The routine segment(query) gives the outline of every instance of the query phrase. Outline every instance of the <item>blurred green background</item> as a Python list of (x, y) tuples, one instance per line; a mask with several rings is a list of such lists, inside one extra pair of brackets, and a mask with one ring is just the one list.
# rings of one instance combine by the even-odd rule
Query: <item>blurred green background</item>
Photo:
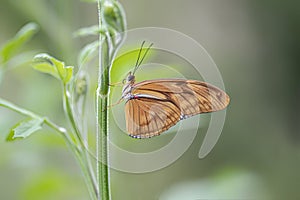
[[(183, 156), (170, 166), (158, 171), (144, 174), (132, 174), (112, 170), (111, 175), (112, 198), (117, 200), (192, 199), (300, 199), (299, 183), (300, 179), (300, 137), (299, 133), (300, 69), (300, 1), (258, 0), (169, 0), (161, 1), (157, 0), (147, 1), (136, 0), (122, 1), (127, 17), (128, 29), (139, 27), (155, 26), (174, 29), (190, 36), (205, 47), (216, 63), (223, 77), (227, 92), (231, 97), (231, 103), (227, 111), (226, 122), (220, 139), (211, 153), (203, 160), (198, 159), (198, 151), (203, 138), (200, 129), (194, 143)], [(16, 200), (59, 199), (88, 199), (88, 193), (78, 166), (61, 138), (51, 130), (45, 129), (36, 133), (26, 140), (9, 143), (4, 141), (9, 129), (22, 117), (0, 107), (0, 199)], [(9, 39), (27, 22), (34, 21), (40, 25), (40, 31), (23, 49), (33, 53), (46, 52), (64, 61), (69, 65), (76, 65), (78, 52), (82, 46), (93, 38), (73, 39), (71, 33), (81, 27), (97, 24), (97, 10), (96, 5), (73, 0), (56, 1), (36, 0), (0, 0), (0, 44), (4, 44)], [(36, 112), (48, 116), (59, 124), (67, 124), (62, 111), (60, 84), (49, 76), (36, 72), (28, 64), (8, 71), (0, 86), (0, 96)], [(148, 141), (134, 141), (122, 133), (115, 133), (113, 140), (129, 149), (137, 149), (143, 151), (141, 144), (147, 146)], [(149, 144), (157, 143), (157, 149), (162, 141), (169, 141), (172, 135), (154, 138)], [(124, 109), (122, 105), (115, 109)]]

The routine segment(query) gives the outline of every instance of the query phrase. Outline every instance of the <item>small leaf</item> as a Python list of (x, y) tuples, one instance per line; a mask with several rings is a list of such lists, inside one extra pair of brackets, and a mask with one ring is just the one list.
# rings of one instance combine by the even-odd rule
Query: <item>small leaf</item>
[(17, 138), (25, 138), (29, 136), (33, 133), (41, 129), (43, 127), (41, 127), (44, 122), (44, 119), (40, 118), (35, 118), (37, 119), (32, 119), (20, 122), (13, 127), (10, 132), (6, 140), (8, 141), (12, 141), (16, 139)]
[(97, 41), (95, 41), (91, 43), (86, 45), (87, 46), (83, 47), (79, 54), (78, 58), (78, 62), (79, 66), (81, 66), (85, 63), (91, 59), (95, 56), (99, 46), (99, 42)]
[(74, 67), (72, 66), (68, 66), (64, 68), (66, 69), (65, 70), (66, 72), (64, 78), (64, 83), (68, 83), (71, 79), (73, 75), (73, 71)]
[(9, 133), (7, 137), (6, 136), (6, 141), (9, 142), (16, 140), (18, 138), (14, 139), (13, 136), (14, 138), (14, 133), (13, 128), (12, 128)]
[(73, 67), (71, 66), (67, 66), (66, 68), (64, 62), (58, 60), (51, 56), (47, 54), (43, 53), (44, 54), (39, 54), (34, 57), (33, 62), (33, 68), (41, 72), (50, 74), (58, 79), (63, 81), (65, 84), (69, 82), (71, 79), (73, 75)]
[(79, 29), (73, 33), (74, 38), (75, 37), (90, 36), (99, 35), (100, 31), (98, 25), (92, 25), (94, 26), (86, 27)]
[(19, 48), (29, 40), (31, 39), (34, 34), (38, 31), (38, 25), (34, 23), (28, 23), (20, 29), (20, 30), (15, 36), (15, 37), (6, 43), (1, 50), (2, 63), (6, 63), (17, 51)]
[(120, 3), (116, 1), (111, 2), (109, 1), (105, 1), (103, 5), (104, 7), (104, 11), (103, 16), (108, 25), (110, 26), (119, 32), (124, 32), (126, 27), (125, 13)]
[(52, 59), (53, 58), (46, 54), (39, 54), (35, 56), (33, 60), (33, 68), (41, 72), (50, 74), (58, 79), (60, 79), (57, 69), (53, 62), (51, 61)]

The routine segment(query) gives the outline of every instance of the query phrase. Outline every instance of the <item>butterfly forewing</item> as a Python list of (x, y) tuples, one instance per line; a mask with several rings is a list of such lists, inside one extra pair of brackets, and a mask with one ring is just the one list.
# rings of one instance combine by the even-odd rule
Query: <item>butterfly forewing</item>
[(128, 133), (133, 137), (144, 138), (155, 136), (168, 129), (182, 119), (198, 114), (216, 111), (224, 109), (229, 104), (229, 98), (226, 93), (216, 87), (206, 83), (194, 80), (172, 79), (162, 79), (156, 80), (145, 81), (132, 85), (131, 94), (137, 97), (127, 101), (125, 111), (126, 109), (126, 124)]

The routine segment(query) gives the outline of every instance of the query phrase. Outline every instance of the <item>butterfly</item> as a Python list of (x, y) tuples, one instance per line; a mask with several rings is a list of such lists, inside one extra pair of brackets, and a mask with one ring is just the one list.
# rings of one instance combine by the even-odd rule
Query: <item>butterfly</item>
[(196, 80), (176, 79), (164, 79), (146, 80), (135, 84), (135, 73), (140, 66), (149, 50), (153, 44), (149, 46), (140, 61), (139, 61), (145, 40), (141, 46), (134, 69), (128, 73), (127, 77), (123, 81), (122, 97), (119, 102), (126, 100), (125, 107), (126, 128), (129, 135), (134, 138), (148, 138), (159, 135), (182, 120), (202, 113), (208, 113), (221, 110), (227, 107), (230, 100), (229, 96), (222, 90), (210, 84)]

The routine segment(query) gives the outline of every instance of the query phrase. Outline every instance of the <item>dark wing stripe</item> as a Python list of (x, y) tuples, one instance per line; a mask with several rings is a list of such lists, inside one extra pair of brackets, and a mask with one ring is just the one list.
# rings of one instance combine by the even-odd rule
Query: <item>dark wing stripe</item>
[[(175, 109), (167, 104), (165, 105), (163, 105), (169, 108), (174, 112), (172, 113), (177, 113), (178, 116), (178, 114), (176, 110), (173, 110)], [(179, 119), (175, 119), (177, 118), (173, 115), (170, 116), (173, 123), (174, 122)], [(171, 103), (176, 107), (178, 108), (178, 106), (174, 103), (171, 101), (166, 101), (170, 103)]]
[[(219, 93), (222, 94), (223, 97), (226, 97), (226, 94), (222, 91), (216, 88), (215, 87), (208, 84), (205, 85), (207, 86), (202, 86), (206, 88), (207, 89), (203, 91), (207, 92), (203, 95), (207, 95), (205, 96), (210, 97), (209, 101), (213, 102), (212, 107), (212, 108), (216, 107), (218, 108), (222, 108), (226, 107), (226, 103), (225, 105), (226, 100), (225, 98), (220, 100), (224, 100), (222, 101), (219, 100), (221, 99), (218, 99), (216, 95)], [(203, 83), (202, 85), (204, 85)]]
[[(153, 116), (152, 118), (154, 119), (156, 115), (159, 119), (160, 118), (160, 121), (161, 123), (158, 124), (162, 127), (164, 125), (163, 120), (162, 118), (161, 120), (160, 116), (154, 111), (149, 108), (149, 106), (148, 104), (146, 108), (144, 107), (141, 107), (142, 110), (143, 108), (144, 114), (147, 114), (148, 113)], [(142, 101), (141, 106), (143, 102), (145, 107), (146, 105), (145, 102)], [(139, 100), (143, 98), (141, 98), (134, 101), (141, 101)]]
[[(136, 107), (138, 111), (137, 113), (138, 115), (138, 124), (142, 124), (141, 123), (140, 115), (141, 117), (140, 112), (140, 108), (141, 107), (137, 106)], [(140, 125), (139, 127), (138, 125), (137, 131), (141, 129)]]
[(129, 119), (127, 119), (127, 116), (131, 116), (130, 113), (130, 109), (128, 109), (129, 103), (128, 105), (126, 104), (130, 102), (126, 102), (125, 108), (126, 122), (126, 126), (129, 130)]
[[(157, 104), (162, 105), (159, 107), (168, 107), (171, 111), (172, 109), (173, 113), (177, 113), (176, 109), (175, 111), (174, 108), (167, 104), (163, 104), (160, 102), (167, 102), (171, 103), (176, 107), (178, 106), (171, 101), (161, 100), (153, 99), (154, 102), (155, 100)], [(140, 98), (136, 100), (141, 100), (142, 102), (143, 98), (145, 100), (149, 100), (151, 98), (144, 98), (145, 97), (141, 98)], [(173, 114), (171, 117), (175, 119), (172, 120), (172, 122), (178, 119), (174, 118)], [(147, 112), (145, 109), (143, 109), (145, 113), (146, 112)], [(154, 112), (154, 116), (155, 118), (155, 114)], [(150, 110), (149, 108), (148, 112), (149, 110)], [(162, 118), (161, 120), (163, 120)]]
[[(202, 112), (211, 112), (213, 102), (212, 99), (209, 99), (209, 95), (208, 94), (203, 92), (203, 90), (194, 90), (196, 94), (197, 93), (200, 97), (201, 98), (198, 98), (200, 103), (199, 105)], [(204, 108), (207, 110), (203, 110), (203, 107), (204, 106)], [(206, 104), (208, 106), (205, 106)], [(203, 106), (202, 106), (200, 105), (204, 105)], [(202, 102), (201, 100), (202, 98)], [(206, 88), (205, 89), (206, 91)]]
[(157, 117), (158, 118), (153, 118), (154, 120), (157, 119), (156, 121), (159, 122), (160, 126), (160, 127), (164, 127), (164, 122), (158, 114)]
[[(195, 105), (192, 105), (190, 101), (186, 98), (184, 94), (180, 95), (185, 101), (186, 102), (191, 106), (187, 106), (187, 109), (191, 112), (189, 113), (193, 113), (192, 108), (194, 108)], [(184, 111), (183, 113), (185, 114), (187, 112)], [(183, 104), (185, 105), (184, 102)]]
[[(158, 132), (159, 128), (159, 127), (156, 120), (152, 119), (155, 123), (156, 127), (155, 131), (156, 129)], [(153, 129), (153, 131), (154, 131), (154, 130)]]
[(132, 102), (130, 102), (131, 104), (132, 116), (131, 121), (132, 119), (132, 131), (136, 130), (135, 129), (134, 125), (135, 127), (134, 114), (134, 105), (133, 107)]
[[(213, 105), (217, 106), (217, 107), (221, 107), (221, 105), (219, 101), (218, 100), (217, 98), (216, 100), (215, 94), (216, 92), (214, 88), (208, 86), (207, 89), (207, 97), (209, 97), (211, 102), (212, 102), (212, 107), (213, 109)], [(219, 106), (216, 105), (214, 104), (219, 104), (217, 105)]]
[[(149, 123), (150, 123), (147, 117), (148, 113), (145, 113), (145, 118), (147, 126), (146, 125), (148, 132), (147, 130), (148, 134), (150, 132), (149, 127)], [(146, 131), (145, 130), (145, 132), (146, 132)]]
[(199, 93), (200, 98), (198, 98), (200, 103), (199, 105), (202, 112), (203, 111), (204, 113), (203, 106), (206, 110), (204, 111), (210, 111), (211, 109), (210, 110), (210, 106), (212, 103), (210, 99), (209, 100), (207, 94), (200, 90), (200, 91), (197, 92), (198, 95)]

